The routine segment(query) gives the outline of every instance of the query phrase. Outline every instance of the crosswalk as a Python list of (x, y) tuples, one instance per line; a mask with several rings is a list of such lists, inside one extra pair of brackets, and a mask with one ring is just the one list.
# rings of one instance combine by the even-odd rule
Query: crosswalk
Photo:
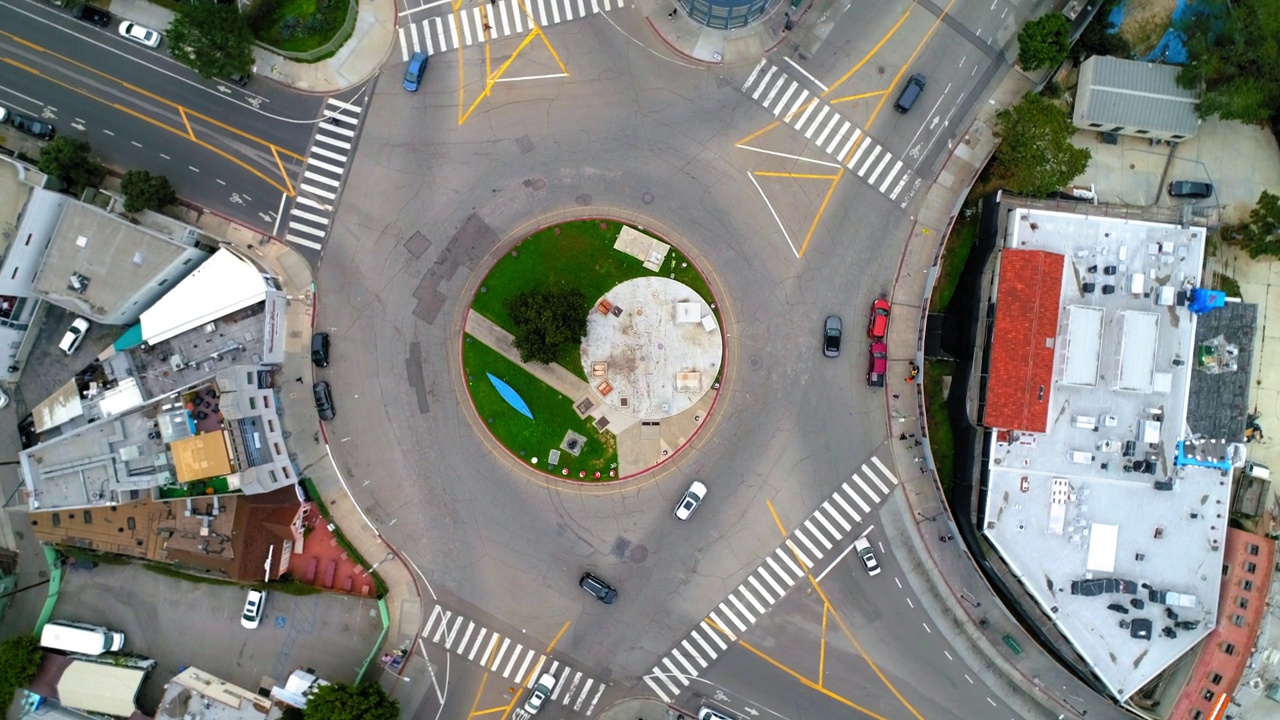
[(873, 456), (833, 493), (733, 591), (644, 677), (645, 683), (665, 702), (669, 702), (728, 647), (725, 637), (732, 643), (774, 605), (829, 552), (835, 549), (846, 536), (855, 535), (857, 526), (871, 510), (891, 494), (899, 481), (879, 457)]
[(289, 242), (319, 251), (329, 232), (331, 219), (348, 161), (353, 153), (356, 132), (361, 118), (362, 106), (328, 97), (323, 113), (324, 117), (317, 127), (289, 217), (285, 238)]
[(498, 0), (491, 3), (483, 3), (442, 16), (429, 17), (398, 29), (403, 61), (407, 61), (413, 52), (424, 52), (429, 56), (461, 47), (466, 47), (524, 33), (535, 27), (544, 27), (624, 7), (624, 0)]
[(510, 637), (506, 637), (440, 605), (435, 605), (422, 635), (424, 639), (492, 672), (498, 672), (506, 680), (531, 688), (542, 672), (550, 672), (558, 678), (549, 700), (590, 716), (607, 685), (602, 681), (590, 677), (533, 648), (527, 647)]
[(766, 59), (761, 59), (742, 87), (742, 92), (761, 105), (774, 116), (813, 142), (827, 155), (890, 198), (896, 200), (911, 178), (910, 170), (904, 170), (904, 161), (899, 159), (844, 117), (818, 95), (812, 93), (800, 82)]

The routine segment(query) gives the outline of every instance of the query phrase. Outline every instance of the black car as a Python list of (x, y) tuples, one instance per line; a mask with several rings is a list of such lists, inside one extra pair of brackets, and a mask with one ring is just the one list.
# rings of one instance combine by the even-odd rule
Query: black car
[(106, 27), (112, 23), (112, 16), (104, 10), (90, 5), (79, 5), (72, 10), (72, 16), (82, 21), (90, 23), (99, 27)]
[(1202, 198), (1210, 198), (1213, 194), (1213, 187), (1210, 183), (1194, 181), (1180, 180), (1171, 182), (1168, 187), (1168, 194), (1172, 197)]
[(314, 364), (318, 367), (324, 368), (328, 366), (329, 362), (330, 339), (328, 333), (319, 332), (313, 334), (311, 346), (311, 357)]
[(56, 133), (54, 128), (51, 124), (21, 115), (17, 114), (12, 114), (10, 122), (12, 126), (21, 132), (45, 140), (52, 140)]
[(842, 320), (837, 316), (832, 315), (826, 318), (824, 325), (824, 331), (823, 352), (826, 357), (833, 358), (839, 356), (842, 334)]
[(611, 604), (615, 602), (617, 595), (617, 590), (588, 571), (581, 576), (579, 584), (582, 589), (593, 595), (596, 599), (605, 604)]
[(331, 393), (329, 385), (326, 381), (319, 381), (313, 384), (313, 393), (316, 406), (319, 416), (322, 420), (329, 421), (333, 420), (335, 416), (335, 409), (333, 405)]

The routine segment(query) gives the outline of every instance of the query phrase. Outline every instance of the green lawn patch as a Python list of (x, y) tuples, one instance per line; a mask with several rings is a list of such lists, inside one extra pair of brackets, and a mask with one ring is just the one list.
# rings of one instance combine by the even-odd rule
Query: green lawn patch
[(350, 4), (348, 0), (259, 0), (245, 16), (256, 40), (280, 50), (301, 53), (321, 48), (331, 41), (343, 27)]
[[(658, 272), (648, 271), (638, 259), (612, 248), (623, 223), (609, 221), (585, 220), (566, 223), (543, 230), (522, 241), (496, 263), (484, 280), (471, 308), (509, 332), (514, 331), (514, 325), (504, 305), (507, 299), (536, 288), (580, 289), (592, 304), (621, 282), (641, 277), (656, 276), (671, 277), (691, 288), (710, 305), (716, 301), (709, 286), (694, 266), (673, 247)], [(579, 347), (568, 347), (556, 363), (583, 379), (587, 379), (581, 361)], [(720, 318), (718, 307), (713, 309), (719, 322)]]
[(954, 440), (943, 392), (943, 378), (954, 374), (956, 367), (955, 362), (926, 359), (924, 369), (924, 384), (927, 426), (931, 453), (942, 486), (948, 494), (952, 484), (954, 469)]
[(930, 311), (936, 313), (945, 312), (955, 292), (964, 266), (976, 242), (978, 226), (978, 213), (975, 212), (969, 219), (958, 218), (955, 223), (945, 245), (936, 282), (931, 296)]
[(202, 480), (179, 484), (174, 486), (165, 486), (160, 488), (161, 499), (178, 499), (188, 497), (199, 497), (203, 496), (228, 494), (232, 492), (230, 488), (226, 477), (215, 477)]
[[(608, 480), (610, 469), (615, 469), (617, 462), (616, 441), (611, 433), (600, 433), (588, 421), (578, 417), (572, 406), (572, 401), (493, 349), (467, 334), (464, 341), (463, 366), (471, 398), (478, 415), (493, 436), (514, 455), (526, 463), (538, 457), (537, 469), (556, 473), (561, 468), (569, 468), (571, 477), (578, 479), (578, 471), (587, 471), (587, 479), (594, 479), (594, 472), (601, 472), (601, 480)], [(572, 430), (588, 438), (578, 457), (562, 451), (559, 466), (553, 469), (546, 466), (548, 451), (559, 448), (567, 430)], [(487, 377), (490, 372), (516, 390), (529, 406), (535, 419), (530, 421), (504, 401)]]

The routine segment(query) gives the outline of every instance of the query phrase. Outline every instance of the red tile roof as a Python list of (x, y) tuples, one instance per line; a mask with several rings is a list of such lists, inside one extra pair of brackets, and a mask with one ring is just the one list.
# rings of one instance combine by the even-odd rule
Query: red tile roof
[(1006, 249), (1002, 253), (997, 291), (994, 336), (990, 352), (988, 389), (983, 424), (988, 427), (1039, 432), (1047, 431), (1055, 352), (1054, 341), (1057, 333), (1065, 258), (1060, 254), (1037, 250)]

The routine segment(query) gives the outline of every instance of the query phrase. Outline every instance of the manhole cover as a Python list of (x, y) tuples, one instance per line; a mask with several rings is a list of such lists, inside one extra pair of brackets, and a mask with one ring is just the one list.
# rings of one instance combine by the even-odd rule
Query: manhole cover
[(760, 370), (763, 366), (763, 359), (758, 355), (751, 355), (749, 358), (749, 364), (750, 368), (754, 370)]
[(619, 558), (625, 558), (627, 553), (631, 546), (631, 541), (621, 536), (619, 536), (615, 541), (610, 553)]
[(644, 192), (642, 195), (642, 202), (647, 205), (651, 204), (653, 202), (654, 198), (653, 194), (649, 192)]

